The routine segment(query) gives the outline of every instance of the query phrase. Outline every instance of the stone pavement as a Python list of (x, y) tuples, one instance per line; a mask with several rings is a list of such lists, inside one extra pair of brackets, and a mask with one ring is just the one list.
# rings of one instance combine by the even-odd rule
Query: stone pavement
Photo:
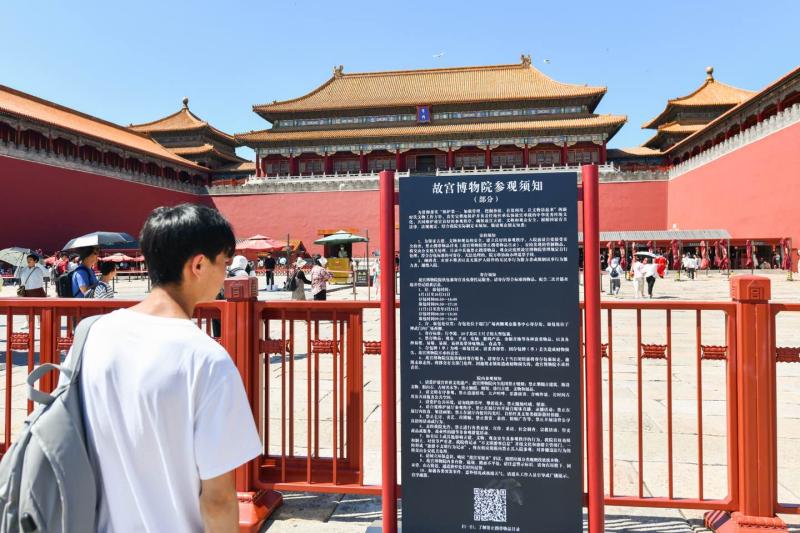
[[(637, 495), (639, 474), (638, 435), (638, 367), (635, 355), (636, 313), (632, 311), (613, 311), (613, 432), (609, 430), (608, 415), (605, 420), (605, 472), (610, 485), (609, 467), (612, 463), (615, 495)], [(695, 311), (672, 311), (671, 316), (673, 357), (671, 367), (674, 488), (675, 497), (697, 497), (699, 448), (697, 400), (696, 319)], [(286, 493), (285, 502), (265, 526), (266, 531), (360, 532), (380, 516), (380, 499), (355, 495)], [(645, 360), (642, 364), (643, 493), (647, 496), (666, 496), (668, 488), (668, 452), (667, 369), (665, 360)], [(704, 361), (702, 367), (704, 497), (721, 499), (727, 492), (726, 362)], [(778, 414), (779, 500), (786, 503), (800, 503), (800, 365), (782, 364), (778, 366)], [(608, 507), (607, 531), (697, 531), (702, 512)], [(364, 419), (366, 483), (380, 483), (380, 385), (379, 358), (364, 356)], [(656, 301), (696, 300), (701, 301), (729, 301), (728, 281), (724, 275), (713, 273), (693, 281), (658, 280), (655, 289)], [(323, 456), (331, 454), (331, 416), (332, 373), (330, 356), (321, 356), (320, 451)], [(280, 434), (281, 415), (280, 390), (282, 371), (280, 357), (270, 359), (269, 416), (270, 434)], [(642, 312), (642, 343), (666, 344), (666, 314), (663, 310)], [(702, 344), (725, 345), (725, 321), (722, 312), (702, 312)], [(294, 405), (296, 454), (305, 455), (307, 409), (304, 385), (297, 387)], [(800, 312), (778, 317), (777, 336), (779, 346), (800, 346)], [(800, 302), (800, 281), (787, 282), (782, 272), (766, 272), (772, 281), (773, 301)], [(23, 356), (14, 366), (13, 405), (24, 407), (23, 377), (27, 372)], [(118, 281), (119, 297), (141, 298), (147, 288), (142, 281)], [(379, 340), (378, 311), (366, 310), (364, 317), (364, 339)], [(295, 383), (304, 384), (307, 377), (305, 353), (295, 356)], [(336, 288), (329, 295), (330, 300), (353, 300), (351, 288)], [(260, 291), (260, 300), (288, 299), (288, 293)], [(608, 413), (608, 360), (604, 360), (604, 412)], [(15, 431), (25, 416), (24, 409), (12, 410)], [(623, 283), (621, 300), (630, 300), (633, 293), (631, 283)], [(305, 347), (304, 328), (296, 328), (296, 345)], [(794, 527), (800, 533), (800, 516), (784, 517)], [(280, 441), (272, 438), (269, 453), (280, 453)], [(5, 317), (0, 317), (0, 339), (5, 340)], [(607, 338), (607, 315), (602, 313), (604, 343)], [(613, 464), (608, 454), (611, 434), (614, 441)], [(366, 288), (358, 288), (358, 299), (366, 299)], [(13, 296), (13, 290), (5, 287), (2, 296)], [(14, 327), (25, 331), (24, 319)], [(603, 299), (614, 298), (604, 292)]]

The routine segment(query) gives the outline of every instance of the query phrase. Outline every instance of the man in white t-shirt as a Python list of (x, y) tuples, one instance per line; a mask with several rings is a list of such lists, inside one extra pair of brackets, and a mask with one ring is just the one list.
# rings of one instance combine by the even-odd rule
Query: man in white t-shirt
[(118, 310), (98, 320), (91, 329), (85, 346), (81, 381), (90, 453), (100, 480), (97, 532), (163, 532), (238, 531), (238, 504), (233, 470), (261, 453), (261, 443), (239, 374), (227, 352), (190, 320), (197, 303), (213, 300), (224, 280), (227, 262), (235, 250), (235, 239), (229, 224), (217, 211), (204, 206), (186, 204), (155, 209), (146, 221), (139, 238), (154, 289), (142, 302), (128, 309)]
[(642, 270), (647, 287), (648, 297), (653, 298), (653, 290), (658, 274), (658, 266), (656, 262), (645, 257), (642, 262), (643, 266)]

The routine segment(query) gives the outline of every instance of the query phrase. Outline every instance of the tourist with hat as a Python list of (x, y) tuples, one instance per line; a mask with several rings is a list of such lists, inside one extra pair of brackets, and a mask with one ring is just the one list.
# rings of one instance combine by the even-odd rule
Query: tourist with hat
[(287, 281), (288, 289), (292, 291), (291, 300), (305, 300), (305, 285), (312, 282), (306, 277), (304, 271), (301, 269), (308, 263), (302, 258), (298, 257), (293, 265), (294, 270), (291, 276)]

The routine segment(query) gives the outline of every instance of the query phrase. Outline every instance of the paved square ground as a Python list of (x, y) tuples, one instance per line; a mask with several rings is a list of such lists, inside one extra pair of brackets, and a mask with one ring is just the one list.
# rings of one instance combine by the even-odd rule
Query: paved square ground
[[(696, 319), (695, 311), (675, 311), (670, 314), (672, 359), (671, 372), (674, 492), (675, 497), (698, 497), (700, 452), (698, 420), (702, 420), (702, 452), (704, 497), (723, 498), (727, 491), (726, 365), (724, 361), (703, 361), (698, 382)], [(640, 464), (638, 450), (638, 366), (635, 352), (637, 319), (634, 311), (614, 311), (612, 329), (613, 427), (609, 418), (609, 362), (604, 359), (605, 463), (607, 489), (611, 489), (611, 470), (613, 466), (614, 495), (638, 495)], [(272, 532), (293, 531), (346, 532), (364, 531), (367, 525), (380, 517), (380, 499), (340, 494), (286, 493), (284, 506), (270, 519), (264, 530)], [(668, 451), (667, 366), (664, 360), (642, 361), (642, 490), (645, 496), (664, 496), (668, 495)], [(779, 501), (800, 504), (800, 364), (778, 364), (778, 417)], [(363, 384), (366, 483), (380, 483), (380, 367), (377, 356), (364, 356)], [(702, 512), (608, 507), (606, 531), (695, 531)], [(655, 300), (730, 301), (727, 277), (714, 272), (691, 280), (660, 279), (655, 286)], [(294, 437), (296, 455), (305, 455), (307, 408), (305, 393), (307, 358), (299, 347), (295, 360)], [(269, 434), (280, 435), (282, 366), (280, 356), (269, 361)], [(23, 380), (27, 370), (25, 354), (17, 353), (13, 362), (12, 427), (16, 433), (25, 416)], [(642, 312), (642, 343), (667, 344), (665, 311)], [(725, 345), (725, 319), (721, 312), (702, 312), (701, 345)], [(800, 346), (800, 312), (778, 316), (777, 340), (778, 346)], [(772, 283), (773, 301), (800, 302), (800, 281), (787, 282), (782, 272), (766, 272)], [(321, 356), (319, 412), (331, 413), (333, 376), (330, 356)], [(145, 282), (121, 280), (117, 284), (118, 298), (141, 298), (146, 290)], [(320, 454), (331, 456), (332, 417), (323, 414), (320, 423)], [(377, 310), (366, 310), (364, 317), (364, 339), (378, 341), (380, 327)], [(328, 297), (333, 300), (353, 300), (352, 288), (334, 288)], [(261, 290), (260, 300), (288, 299), (288, 292), (270, 292)], [(6, 317), (0, 317), (0, 348), (5, 354)], [(632, 284), (623, 282), (621, 299), (628, 300), (633, 296)], [(295, 346), (305, 347), (304, 328), (297, 327)], [(270, 453), (280, 453), (280, 436), (270, 438)], [(608, 341), (608, 322), (603, 312), (603, 343)], [(698, 416), (697, 390), (702, 390), (702, 417)], [(24, 319), (16, 320), (15, 331), (27, 331)], [(367, 299), (367, 288), (358, 288), (357, 298)], [(784, 517), (789, 523), (800, 524), (800, 517)], [(2, 296), (13, 296), (13, 289), (5, 286)], [(613, 436), (613, 461), (608, 449)], [(6, 381), (0, 372), (0, 390)], [(604, 293), (603, 299), (617, 299)]]

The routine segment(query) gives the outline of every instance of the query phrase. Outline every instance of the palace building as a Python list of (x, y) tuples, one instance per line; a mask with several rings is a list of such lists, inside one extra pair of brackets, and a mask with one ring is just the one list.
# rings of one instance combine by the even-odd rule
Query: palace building
[(208, 170), (166, 148), (144, 135), (115, 124), (5, 86), (0, 85), (0, 140), (7, 148), (26, 158), (52, 160), (56, 165), (101, 168), (107, 172), (127, 173), (149, 179), (153, 178), (193, 184), (208, 183)]
[(232, 172), (241, 174), (254, 169), (254, 165), (247, 165), (248, 161), (236, 155), (235, 150), (238, 144), (232, 136), (214, 127), (190, 111), (188, 97), (184, 97), (183, 106), (179, 111), (160, 119), (147, 123), (128, 126), (131, 130), (146, 135), (173, 153), (218, 173), (228, 174)]
[(668, 161), (665, 155), (666, 151), (677, 143), (703, 128), (714, 119), (753, 96), (754, 92), (726, 85), (713, 77), (714, 68), (709, 66), (706, 70), (706, 78), (703, 84), (689, 95), (668, 100), (664, 110), (657, 116), (644, 124), (641, 128), (655, 130), (656, 134), (646, 141), (642, 146), (609, 150), (608, 157), (618, 167), (625, 170), (634, 170), (646, 168), (656, 168), (667, 169)]
[(472, 67), (360, 73), (346, 73), (341, 66), (335, 68), (332, 77), (318, 88), (299, 98), (254, 106), (253, 111), (272, 124), (272, 128), (235, 135), (237, 141), (256, 150), (257, 177), (369, 173), (386, 169), (415, 172), (430, 172), (437, 169), (523, 167), (606, 162), (606, 144), (627, 120), (624, 116), (594, 114), (607, 88), (562, 83), (549, 78), (532, 66), (530, 56), (523, 55), (519, 64)]
[[(533, 67), (527, 55), (517, 64), (348, 74), (338, 66), (329, 80), (302, 97), (252, 106), (272, 127), (230, 136), (190, 111), (187, 99), (177, 112), (152, 122), (124, 127), (10, 88), (0, 86), (0, 183), (4, 197), (19, 200), (4, 203), (0, 247), (20, 245), (55, 250), (73, 236), (104, 228), (136, 234), (153, 206), (193, 201), (216, 207), (232, 222), (238, 238), (262, 234), (311, 243), (327, 230), (347, 228), (371, 236), (370, 250), (379, 249), (377, 172), (393, 168), (401, 176), (438, 172), (535, 172), (548, 169), (575, 170), (583, 163), (600, 163), (600, 229), (617, 240), (684, 240), (687, 247), (695, 246), (696, 235), (720, 235), (730, 247), (733, 267), (742, 266), (747, 241), (760, 256), (771, 257), (790, 243), (796, 269), (800, 229), (797, 201), (800, 196), (800, 67), (754, 93), (719, 82), (709, 67), (703, 84), (689, 95), (669, 100), (661, 112), (643, 126), (656, 133), (640, 147), (608, 148), (609, 143), (626, 121), (626, 116), (594, 113), (607, 88), (557, 82)], [(244, 145), (255, 149), (256, 162), (236, 156), (236, 147)], [(58, 220), (30, 217), (31, 206), (43, 208)]]
[(656, 130), (656, 134), (642, 145), (649, 148), (663, 152), (678, 142), (701, 129), (714, 119), (753, 96), (754, 92), (730, 86), (714, 79), (712, 66), (705, 70), (707, 75), (705, 82), (697, 89), (689, 95), (669, 100), (664, 110), (656, 117), (646, 123), (641, 127), (648, 129)]

